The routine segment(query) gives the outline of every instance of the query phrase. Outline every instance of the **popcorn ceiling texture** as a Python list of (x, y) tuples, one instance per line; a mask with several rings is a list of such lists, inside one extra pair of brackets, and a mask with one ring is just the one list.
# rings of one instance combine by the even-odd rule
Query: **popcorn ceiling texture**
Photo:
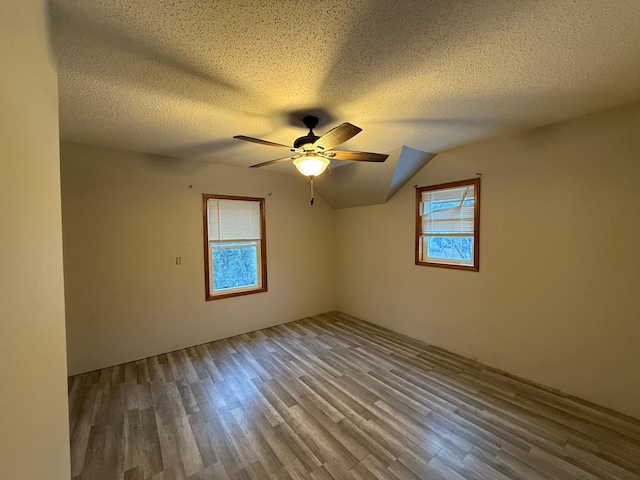
[[(321, 109), (319, 134), (346, 120), (365, 130), (345, 145), (344, 149), (387, 152), (402, 145), (427, 152), (439, 152), (511, 132), (525, 130), (640, 100), (640, 3), (636, 0), (543, 0), (537, 1), (475, 0), (460, 2), (445, 0), (366, 1), (362, 0), (293, 1), (135, 0), (51, 0), (52, 39), (59, 66), (60, 122), (62, 139), (135, 151), (245, 166), (279, 157), (281, 151), (233, 140), (232, 135), (243, 134), (288, 144), (306, 131), (293, 120), (306, 110)], [(272, 171), (294, 171), (292, 164), (274, 166)]]

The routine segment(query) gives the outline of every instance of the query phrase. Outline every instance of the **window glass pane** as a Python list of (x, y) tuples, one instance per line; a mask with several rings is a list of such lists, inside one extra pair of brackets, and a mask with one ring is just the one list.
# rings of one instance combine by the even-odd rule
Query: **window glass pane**
[(259, 242), (217, 242), (212, 244), (213, 287), (214, 291), (222, 290), (226, 289), (258, 285), (258, 260)]
[(441, 201), (443, 202), (425, 202), (425, 211), (435, 211), (448, 208), (454, 208), (460, 205), (459, 201), (453, 202)]
[(473, 261), (473, 237), (427, 237), (427, 257), (434, 258), (455, 260), (468, 261)]

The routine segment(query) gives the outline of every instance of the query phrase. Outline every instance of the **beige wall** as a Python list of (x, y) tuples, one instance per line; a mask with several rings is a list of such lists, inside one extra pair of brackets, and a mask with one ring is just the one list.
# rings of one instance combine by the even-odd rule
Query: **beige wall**
[[(385, 205), (337, 210), (337, 248), (338, 308), (345, 312), (519, 375), (640, 418), (640, 103), (437, 156)], [(478, 171), (482, 175), (481, 247), (479, 273), (452, 270), (414, 265), (414, 184), (421, 186), (476, 177)]]
[[(309, 204), (309, 190), (304, 178), (195, 161), (178, 160), (64, 142), (61, 149), (65, 276), (70, 375), (247, 332), (335, 309), (334, 274), (334, 215), (329, 206), (319, 197), (312, 208)], [(268, 292), (205, 302), (201, 193), (225, 194), (266, 198)], [(182, 257), (182, 266), (176, 266), (175, 257)]]
[(0, 302), (0, 363), (2, 371), (0, 389), (0, 479), (59, 480), (70, 478), (66, 375), (65, 335), (59, 171), (57, 90), (56, 72), (48, 48), (44, 3), (39, 2), (4, 2), (0, 4)]

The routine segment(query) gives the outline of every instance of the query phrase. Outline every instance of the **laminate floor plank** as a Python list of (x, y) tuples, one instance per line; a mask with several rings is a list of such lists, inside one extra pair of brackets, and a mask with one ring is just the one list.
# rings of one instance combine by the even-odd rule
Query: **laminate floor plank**
[(72, 377), (68, 380), (71, 451), (71, 473), (74, 480), (394, 480), (439, 479), (456, 480), (555, 479), (585, 479), (640, 480), (640, 421), (504, 372), (338, 312), (329, 313)]

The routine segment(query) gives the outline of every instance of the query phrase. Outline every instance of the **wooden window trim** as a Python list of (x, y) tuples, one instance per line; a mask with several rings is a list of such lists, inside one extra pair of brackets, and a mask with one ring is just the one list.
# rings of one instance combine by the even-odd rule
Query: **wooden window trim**
[[(203, 233), (204, 253), (205, 294), (206, 301), (209, 301), (264, 292), (268, 292), (267, 277), (266, 236), (265, 198), (222, 195), (214, 194), (202, 194)], [(260, 226), (261, 230), (260, 247), (260, 275), (261, 281), (259, 286), (253, 289), (211, 295), (211, 288), (213, 284), (212, 271), (210, 267), (210, 259), (208, 215), (207, 203), (209, 199), (248, 201), (260, 202)]]
[[(480, 227), (480, 178), (465, 180), (416, 188), (415, 239), (415, 265), (426, 266), (479, 272)], [(421, 244), (422, 222), (421, 213), (422, 193), (426, 191), (439, 190), (465, 186), (474, 185), (474, 242), (473, 265), (460, 265), (424, 261), (420, 260)]]

